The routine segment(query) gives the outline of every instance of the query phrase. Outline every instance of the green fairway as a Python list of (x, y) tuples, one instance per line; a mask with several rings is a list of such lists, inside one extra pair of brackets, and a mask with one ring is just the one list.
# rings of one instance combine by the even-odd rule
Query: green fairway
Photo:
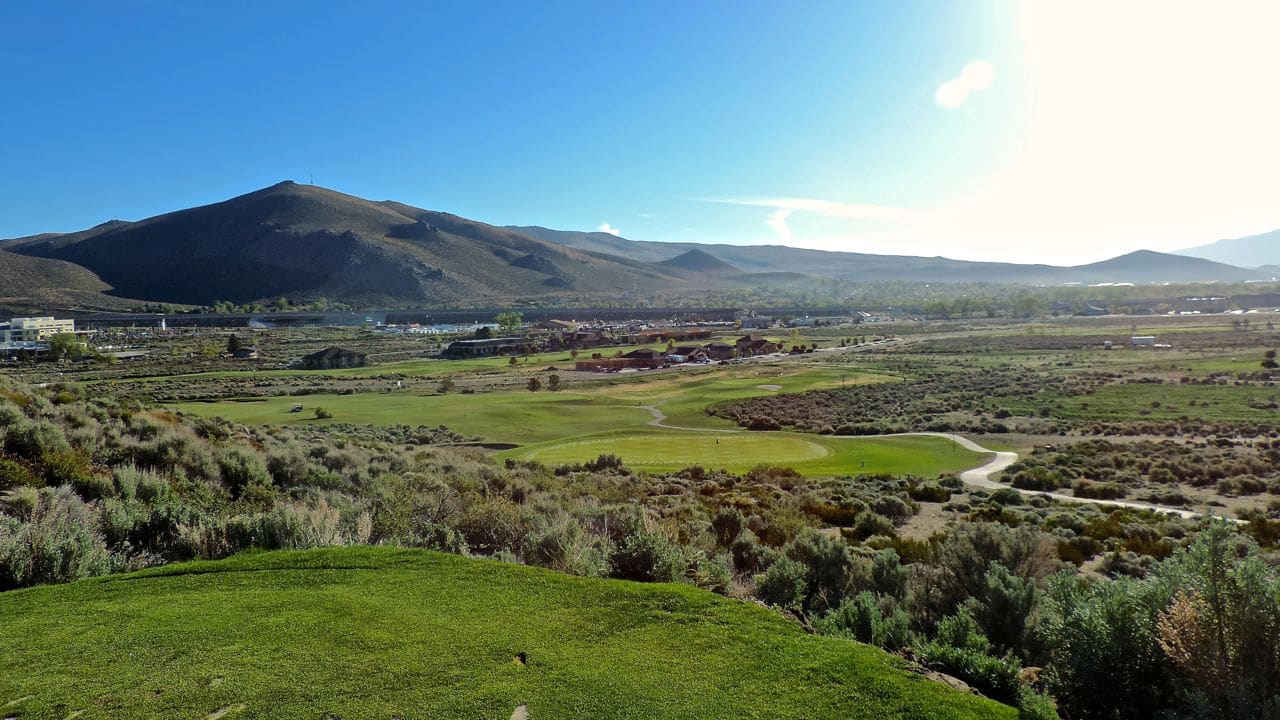
[[(173, 404), (175, 409), (204, 416), (218, 416), (248, 424), (293, 424), (323, 422), (384, 425), (446, 425), (457, 432), (503, 443), (535, 443), (584, 435), (607, 429), (643, 429), (652, 417), (642, 405), (660, 403), (671, 424), (730, 429), (736, 425), (724, 419), (708, 416), (704, 408), (713, 403), (781, 391), (797, 392), (822, 387), (893, 380), (897, 378), (829, 367), (752, 365), (729, 368), (709, 368), (657, 376), (634, 374), (610, 377), (606, 384), (557, 393), (510, 390), (469, 394), (419, 394), (407, 391), (391, 393), (324, 394)], [(332, 420), (316, 421), (314, 408), (321, 407), (334, 414)], [(305, 406), (302, 413), (288, 412), (296, 403)]]
[(823, 388), (872, 383), (899, 381), (897, 377), (825, 364), (752, 364), (728, 368), (717, 367), (645, 379), (641, 382), (629, 382), (609, 385), (586, 391), (594, 395), (611, 397), (626, 404), (659, 404), (670, 425), (726, 429), (736, 427), (733, 423), (707, 414), (706, 409), (717, 404), (762, 395), (781, 393), (796, 393)]
[(804, 718), (921, 720), (1015, 718), (1013, 709), (933, 683), (903, 669), (901, 661), (866, 645), (810, 635), (770, 610), (682, 585), (655, 585), (577, 578), (538, 569), (414, 550), (349, 548), (316, 551), (263, 553), (0, 594), (0, 716), (24, 720), (180, 718), (271, 719), (319, 718), (374, 719), (471, 718), (505, 720), (523, 703), (532, 718)]
[(670, 431), (648, 431), (633, 433), (617, 433), (551, 442), (504, 452), (505, 456), (537, 461), (550, 465), (590, 461), (603, 454), (618, 454), (630, 467), (652, 471), (672, 471), (693, 465), (742, 472), (761, 464), (787, 466), (807, 475), (912, 474), (931, 477), (947, 472), (956, 472), (980, 466), (986, 456), (965, 449), (944, 438), (909, 436), (869, 438), (826, 436), (786, 432), (713, 433)]
[[(620, 405), (613, 399), (569, 393), (507, 391), (473, 394), (419, 395), (411, 392), (275, 397), (261, 400), (181, 403), (171, 406), (179, 410), (205, 416), (221, 416), (233, 421), (250, 424), (274, 424), (341, 423), (384, 425), (445, 425), (456, 432), (499, 443), (532, 443), (595, 432), (604, 427), (641, 427), (651, 418), (646, 410)], [(331, 420), (315, 420), (313, 410), (320, 406), (333, 414)], [(303, 404), (304, 412), (290, 413), (293, 404)]]

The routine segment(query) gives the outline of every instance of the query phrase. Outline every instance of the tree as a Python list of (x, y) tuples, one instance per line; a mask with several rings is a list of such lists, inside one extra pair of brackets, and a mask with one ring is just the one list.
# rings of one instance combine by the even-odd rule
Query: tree
[(97, 353), (74, 333), (59, 333), (52, 336), (49, 340), (49, 355), (53, 360), (72, 359), (78, 359), (86, 357), (97, 357)]
[(551, 374), (547, 380), (547, 389), (552, 392), (558, 392), (561, 388), (561, 382), (559, 374)]
[(509, 359), (508, 364), (510, 367), (515, 368), (519, 364), (519, 360), (516, 356), (512, 355)]
[(456, 387), (456, 383), (450, 378), (446, 377), (440, 383), (438, 387), (438, 392), (442, 394), (446, 394), (451, 391)]
[(233, 353), (243, 348), (242, 340), (234, 333), (228, 338), (226, 349), (228, 353)]
[(530, 377), (526, 385), (527, 389), (531, 392), (536, 392), (542, 388), (542, 382), (536, 377)]
[(495, 321), (504, 333), (512, 332), (518, 329), (522, 323), (522, 314), (518, 312), (510, 311), (497, 314), (495, 317)]
[(1280, 363), (1277, 362), (1277, 352), (1274, 350), (1269, 350), (1264, 353), (1264, 359), (1261, 364), (1262, 367), (1266, 369), (1275, 369), (1280, 368)]
[(491, 327), (485, 326), (481, 326), (475, 331), (474, 338), (477, 339), (489, 339), (493, 336)]

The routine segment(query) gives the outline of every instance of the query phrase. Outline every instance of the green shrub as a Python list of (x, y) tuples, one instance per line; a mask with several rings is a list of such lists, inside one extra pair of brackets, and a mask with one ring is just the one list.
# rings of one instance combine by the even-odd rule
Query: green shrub
[(216, 460), (219, 476), (234, 499), (238, 498), (247, 486), (252, 484), (271, 485), (271, 476), (261, 456), (248, 450), (239, 448), (230, 448), (219, 453)]
[(0, 590), (50, 583), (68, 582), (107, 572), (110, 568), (109, 556), (91, 509), (67, 488), (44, 488), (39, 491), (25, 522), (14, 517), (0, 516)]
[(711, 521), (711, 526), (716, 538), (717, 547), (730, 547), (746, 527), (746, 520), (739, 510), (731, 506), (723, 506), (717, 510)]
[(743, 530), (731, 544), (730, 552), (734, 568), (741, 573), (755, 574), (762, 571), (771, 564), (778, 555), (777, 551), (762, 544), (751, 530)]
[(698, 587), (723, 595), (727, 595), (733, 580), (733, 576), (727, 556), (720, 556), (709, 558), (698, 552), (698, 557), (689, 566), (687, 573), (690, 580)]
[(680, 547), (671, 542), (665, 535), (650, 529), (646, 520), (639, 510), (624, 515), (615, 532), (614, 545), (610, 558), (611, 575), (623, 579), (656, 582), (674, 582), (684, 577), (687, 564)]
[(34, 487), (42, 484), (42, 480), (24, 464), (7, 458), (0, 457), (0, 492), (18, 487)]
[(758, 576), (755, 581), (755, 595), (766, 604), (798, 611), (804, 604), (807, 584), (808, 568), (804, 565), (783, 555), (772, 563), (764, 573)]
[(815, 529), (808, 529), (800, 534), (784, 551), (787, 556), (804, 565), (807, 569), (804, 607), (806, 611), (822, 611), (840, 604), (844, 599), (849, 583), (853, 558), (848, 545), (843, 539), (831, 537)]
[(886, 615), (875, 595), (864, 590), (853, 598), (844, 602), (838, 607), (829, 611), (815, 622), (815, 628), (819, 634), (848, 638), (892, 650), (897, 650), (911, 645), (910, 618), (902, 609), (892, 606)]
[(891, 548), (887, 548), (877, 553), (872, 561), (871, 572), (872, 588), (875, 593), (900, 600), (905, 597), (910, 574), (908, 568), (902, 566), (897, 551)]
[(942, 672), (956, 676), (990, 697), (1012, 705), (1017, 701), (1021, 683), (1018, 676), (1021, 668), (1018, 662), (1010, 657), (996, 657), (990, 654), (990, 643), (982, 634), (976, 621), (968, 611), (962, 608), (959, 612), (942, 620), (939, 624), (934, 640), (920, 647), (920, 657), (925, 664)]
[(576, 519), (566, 516), (554, 521), (543, 521), (528, 534), (524, 540), (523, 558), (527, 563), (571, 574), (592, 577), (599, 577), (608, 574), (609, 564), (607, 542), (590, 535)]
[(69, 452), (71, 448), (64, 433), (58, 426), (45, 422), (20, 422), (7, 428), (4, 435), (3, 449), (8, 453), (31, 462), (39, 461), (47, 454), (57, 452)]

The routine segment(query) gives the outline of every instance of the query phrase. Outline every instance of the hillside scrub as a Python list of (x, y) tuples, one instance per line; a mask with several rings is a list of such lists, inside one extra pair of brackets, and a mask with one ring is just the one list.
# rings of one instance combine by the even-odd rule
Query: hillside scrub
[(1092, 376), (1067, 378), (1016, 368), (980, 371), (945, 371), (932, 368), (916, 368), (912, 379), (901, 382), (861, 385), (847, 388), (762, 396), (713, 407), (714, 413), (753, 430), (789, 428), (805, 431), (846, 435), (870, 435), (917, 431), (958, 432), (1009, 432), (1009, 423), (995, 417), (984, 417), (983, 412), (1004, 397), (1024, 397), (1073, 395), (1087, 392), (1095, 385)]

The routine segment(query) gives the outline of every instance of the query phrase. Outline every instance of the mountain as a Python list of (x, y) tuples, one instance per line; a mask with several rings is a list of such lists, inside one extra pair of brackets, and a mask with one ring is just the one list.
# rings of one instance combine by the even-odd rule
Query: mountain
[(204, 304), (220, 300), (244, 302), (284, 296), (297, 299), (325, 298), (361, 305), (402, 306), (478, 302), (578, 291), (584, 293), (642, 292), (680, 282), (648, 264), (568, 248), (507, 229), (389, 201), (375, 202), (318, 187), (285, 182), (229, 200), (133, 222), (112, 222), (76, 233), (39, 235), (5, 242), (4, 248), (15, 253), (67, 261), (88, 269), (114, 288), (113, 294), (148, 300)]
[(1280, 265), (1280, 229), (1266, 233), (1238, 238), (1221, 240), (1208, 244), (1178, 251), (1178, 255), (1192, 256), (1243, 267), (1259, 267), (1265, 265)]
[(223, 299), (243, 304), (280, 298), (306, 301), (321, 298), (362, 307), (476, 306), (529, 298), (544, 303), (647, 299), (669, 291), (693, 293), (711, 289), (793, 286), (829, 277), (850, 281), (1061, 283), (1137, 283), (1263, 280), (1274, 275), (1199, 258), (1143, 251), (1079, 267), (962, 261), (947, 258), (823, 251), (772, 245), (732, 245), (635, 241), (605, 233), (559, 231), (541, 227), (500, 227), (392, 201), (372, 201), (323, 188), (287, 181), (224, 201), (132, 222), (115, 220), (75, 233), (46, 233), (2, 242), (0, 295), (34, 308), (128, 309), (144, 301), (207, 305)]
[(0, 250), (0, 317), (38, 312), (79, 309), (125, 311), (141, 306), (143, 302), (107, 295), (112, 287), (87, 269), (65, 261), (26, 256)]
[(686, 271), (693, 273), (717, 275), (732, 275), (741, 274), (741, 270), (730, 264), (700, 249), (692, 249), (680, 255), (657, 263), (663, 267)]
[(540, 227), (523, 227), (522, 231), (546, 240), (585, 250), (604, 252), (646, 262), (668, 262), (693, 250), (708, 254), (747, 273), (795, 273), (812, 276), (830, 276), (863, 281), (888, 280), (928, 282), (1011, 282), (1040, 284), (1129, 282), (1137, 284), (1166, 282), (1235, 281), (1269, 279), (1267, 274), (1204, 260), (1148, 251), (1140, 251), (1102, 262), (1072, 267), (954, 260), (947, 258), (823, 251), (772, 245), (739, 245), (635, 241), (603, 233), (562, 232)]
[(1210, 279), (1218, 281), (1235, 282), (1270, 279), (1266, 273), (1195, 257), (1141, 250), (1101, 262), (1063, 269), (1064, 272), (1079, 273), (1083, 276), (1100, 278), (1094, 282), (1118, 281), (1122, 278), (1143, 278), (1129, 281), (1150, 283), (1169, 282), (1196, 282)]

